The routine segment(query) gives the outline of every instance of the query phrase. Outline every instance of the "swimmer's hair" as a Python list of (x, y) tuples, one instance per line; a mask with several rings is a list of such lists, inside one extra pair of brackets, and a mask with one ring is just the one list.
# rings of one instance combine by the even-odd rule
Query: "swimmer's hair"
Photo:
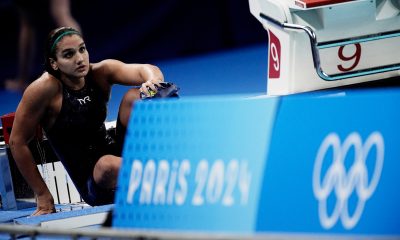
[(77, 30), (73, 28), (69, 27), (60, 27), (51, 31), (48, 35), (47, 40), (45, 46), (45, 51), (44, 55), (45, 61), (44, 66), (46, 71), (59, 79), (60, 75), (59, 70), (54, 70), (51, 66), (50, 62), (50, 58), (55, 59), (56, 59), (56, 55), (57, 45), (60, 40), (65, 36), (70, 35), (78, 35), (82, 37), (82, 34)]

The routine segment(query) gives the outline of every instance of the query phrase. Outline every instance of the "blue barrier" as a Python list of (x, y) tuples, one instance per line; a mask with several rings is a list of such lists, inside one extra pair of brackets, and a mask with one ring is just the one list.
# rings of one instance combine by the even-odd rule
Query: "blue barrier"
[(123, 154), (123, 164), (120, 172), (113, 226), (124, 228), (157, 229), (180, 231), (222, 232), (245, 234), (284, 233), (400, 236), (400, 206), (400, 194), (397, 190), (400, 150), (397, 146), (400, 115), (396, 106), (400, 99), (400, 90), (386, 91), (375, 90), (352, 92), (346, 96), (333, 96), (299, 95), (283, 97), (248, 98), (238, 97), (193, 98), (137, 103), (130, 123)]

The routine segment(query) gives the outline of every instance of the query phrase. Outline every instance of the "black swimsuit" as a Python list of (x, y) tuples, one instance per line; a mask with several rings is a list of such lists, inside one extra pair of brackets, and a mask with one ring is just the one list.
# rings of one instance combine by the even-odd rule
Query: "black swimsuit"
[(113, 201), (114, 192), (105, 190), (94, 184), (93, 177), (93, 170), (96, 163), (100, 157), (106, 154), (120, 155), (114, 139), (108, 135), (104, 124), (107, 112), (107, 98), (99, 87), (95, 84), (89, 72), (85, 81), (85, 86), (79, 90), (72, 90), (63, 84), (63, 94), (62, 107), (54, 125), (46, 132), (49, 141), (58, 157), (62, 162), (83, 199), (90, 205), (100, 205), (110, 203)]

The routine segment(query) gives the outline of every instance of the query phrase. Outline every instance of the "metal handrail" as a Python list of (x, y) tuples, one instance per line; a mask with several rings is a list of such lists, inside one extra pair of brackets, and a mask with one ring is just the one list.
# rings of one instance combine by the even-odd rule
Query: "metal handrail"
[[(215, 233), (215, 234), (203, 232), (179, 231), (156, 230), (136, 229), (127, 229), (107, 227), (74, 229), (52, 228), (48, 228), (36, 226), (24, 225), (0, 224), (0, 234), (8, 234), (13, 239), (22, 237), (27, 238), (36, 239), (41, 236), (65, 237), (68, 237), (72, 239), (90, 238), (91, 239), (133, 239), (142, 240), (147, 239), (152, 240), (156, 239), (163, 240), (201, 240), (205, 239), (212, 240), (237, 240), (270, 239), (275, 239), (276, 235), (269, 237), (263, 236), (259, 236), (252, 234), (241, 234)], [(282, 235), (280, 239), (285, 239)]]
[(320, 78), (326, 81), (333, 81), (375, 74), (392, 71), (400, 70), (400, 63), (393, 64), (381, 66), (359, 70), (351, 71), (344, 73), (332, 74), (328, 74), (322, 69), (321, 64), (320, 58), (319, 49), (323, 49), (328, 48), (363, 42), (372, 41), (396, 37), (400, 37), (400, 31), (394, 31), (371, 35), (356, 37), (351, 39), (341, 40), (333, 42), (322, 43), (318, 43), (316, 34), (314, 30), (310, 27), (296, 24), (292, 24), (285, 22), (281, 22), (262, 13), (260, 13), (260, 17), (274, 24), (283, 29), (296, 30), (300, 30), (305, 32), (308, 36), (310, 40), (314, 68)]
[(186, 231), (138, 229), (126, 229), (107, 227), (75, 229), (48, 228), (36, 226), (5, 224), (0, 224), (0, 236), (5, 238), (4, 234), (9, 235), (11, 239), (23, 238), (26, 239), (37, 239), (41, 237), (46, 237), (63, 238), (67, 237), (71, 239), (117, 239), (158, 240), (245, 240), (261, 240), (284, 239), (298, 240), (305, 239), (323, 239), (327, 240), (334, 239), (353, 239), (351, 238), (364, 239), (378, 238), (381, 239), (398, 239), (398, 235), (390, 236), (387, 235), (381, 236), (374, 235), (373, 237), (359, 234), (354, 235), (338, 234), (301, 233), (277, 232), (251, 233), (204, 232)]

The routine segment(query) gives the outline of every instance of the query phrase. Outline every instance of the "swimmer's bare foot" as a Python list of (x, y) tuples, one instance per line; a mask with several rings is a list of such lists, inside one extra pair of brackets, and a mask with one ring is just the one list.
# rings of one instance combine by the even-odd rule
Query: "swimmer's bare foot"
[(28, 84), (23, 81), (18, 80), (14, 79), (7, 79), (4, 84), (4, 88), (9, 91), (22, 92), (25, 90), (28, 85)]

